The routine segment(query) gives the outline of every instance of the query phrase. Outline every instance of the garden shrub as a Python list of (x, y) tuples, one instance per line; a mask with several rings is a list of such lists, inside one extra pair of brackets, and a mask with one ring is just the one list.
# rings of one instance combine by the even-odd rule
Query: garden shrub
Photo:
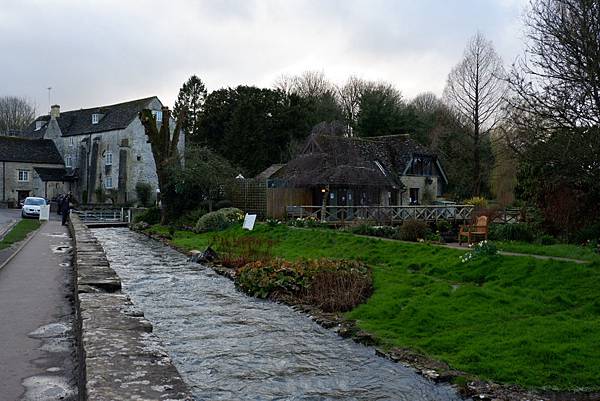
[(557, 243), (557, 242), (556, 238), (551, 235), (547, 234), (543, 234), (536, 239), (536, 242), (542, 245), (553, 245)]
[(446, 220), (438, 220), (436, 224), (436, 230), (442, 233), (443, 232), (447, 232), (451, 230), (452, 228), (452, 226), (450, 222)]
[(201, 207), (192, 210), (187, 212), (181, 216), (176, 219), (173, 224), (178, 227), (185, 229), (193, 229), (197, 223), (200, 218), (207, 213), (207, 210)]
[(489, 228), (489, 240), (506, 241), (516, 241), (533, 242), (537, 233), (535, 229), (532, 225), (525, 223), (517, 223), (513, 224), (492, 224)]
[(400, 226), (399, 233), (399, 239), (406, 241), (416, 241), (419, 239), (423, 239), (427, 237), (429, 230), (427, 223), (417, 220), (407, 220)]
[(348, 230), (354, 234), (380, 237), (394, 239), (399, 239), (399, 231), (398, 227), (388, 226), (373, 226), (366, 224), (362, 224), (357, 226), (352, 227)]
[(199, 218), (194, 230), (196, 232), (217, 231), (225, 229), (237, 223), (241, 222), (244, 218), (244, 214), (240, 209), (234, 208), (225, 208), (212, 212), (208, 213)]
[(472, 205), (476, 207), (477, 208), (486, 208), (488, 204), (488, 201), (483, 197), (476, 197), (478, 196), (467, 199), (463, 202), (463, 203), (467, 205)]
[(161, 210), (157, 207), (152, 207), (147, 209), (143, 212), (135, 216), (134, 221), (135, 223), (144, 222), (151, 225), (159, 224), (161, 217)]
[(152, 197), (152, 187), (150, 184), (143, 182), (138, 182), (135, 187), (136, 195), (138, 200), (142, 206), (147, 207), (150, 205), (150, 201)]
[(288, 220), (287, 225), (295, 227), (308, 228), (327, 227), (327, 224), (323, 223), (319, 220), (312, 216), (308, 216), (310, 217), (292, 219)]
[(370, 269), (365, 265), (356, 261), (326, 259), (291, 261), (280, 259), (273, 259), (269, 261), (259, 261), (248, 264), (239, 269), (236, 278), (236, 284), (243, 292), (262, 298), (287, 299), (293, 299), (315, 305), (328, 312), (349, 310), (366, 300), (372, 291), (372, 279)]

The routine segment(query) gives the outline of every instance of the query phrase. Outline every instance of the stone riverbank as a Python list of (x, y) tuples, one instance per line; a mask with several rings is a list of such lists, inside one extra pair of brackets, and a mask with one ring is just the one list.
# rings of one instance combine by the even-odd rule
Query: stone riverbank
[(94, 401), (127, 400), (194, 400), (188, 387), (183, 381), (160, 341), (152, 332), (152, 325), (144, 317), (143, 313), (135, 308), (129, 297), (121, 292), (121, 281), (115, 271), (111, 268), (102, 247), (76, 215), (72, 215), (70, 227), (75, 247), (74, 258), (76, 277), (74, 288), (76, 308), (76, 329), (77, 349), (81, 375), (80, 399)]

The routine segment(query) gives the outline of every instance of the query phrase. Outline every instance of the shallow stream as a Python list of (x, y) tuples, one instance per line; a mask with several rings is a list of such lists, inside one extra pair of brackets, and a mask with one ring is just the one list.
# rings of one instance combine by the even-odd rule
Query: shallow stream
[(185, 256), (158, 242), (124, 228), (94, 229), (95, 234), (105, 249), (111, 265), (122, 278), (123, 288), (154, 326), (154, 332), (162, 339), (176, 366), (198, 400), (456, 400), (460, 399), (450, 386), (433, 384), (406, 367), (375, 355), (374, 350), (340, 337), (332, 331), (323, 328), (304, 315), (284, 305), (249, 297), (237, 291), (231, 281), (198, 264), (189, 263)]

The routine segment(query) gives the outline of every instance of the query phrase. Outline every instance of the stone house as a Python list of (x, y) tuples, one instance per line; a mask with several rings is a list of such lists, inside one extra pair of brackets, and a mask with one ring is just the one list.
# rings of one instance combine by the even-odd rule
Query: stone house
[(284, 166), (269, 174), (268, 180), (270, 188), (301, 188), (310, 193), (313, 205), (346, 206), (370, 206), (379, 205), (386, 206), (417, 205), (430, 202), (441, 196), (448, 183), (447, 177), (439, 160), (435, 154), (406, 135), (395, 135), (367, 138), (345, 137), (313, 134), (309, 138), (301, 154)]
[(4, 206), (16, 206), (29, 195), (51, 199), (60, 194), (72, 190), (73, 177), (69, 175), (61, 156), (52, 140), (44, 139), (30, 140), (16, 137), (0, 136), (0, 203)]
[[(49, 115), (38, 117), (21, 135), (28, 138), (41, 138), (53, 141), (64, 162), (64, 166), (75, 181), (73, 193), (80, 201), (94, 203), (126, 203), (133, 202), (137, 199), (135, 188), (137, 183), (142, 182), (150, 184), (155, 191), (158, 187), (158, 182), (153, 155), (138, 114), (143, 109), (151, 109), (158, 122), (162, 123), (162, 104), (156, 96), (112, 105), (62, 112), (59, 105), (52, 106)], [(182, 155), (186, 144), (184, 135), (180, 132), (179, 149)], [(172, 119), (169, 123), (173, 131), (176, 122)]]

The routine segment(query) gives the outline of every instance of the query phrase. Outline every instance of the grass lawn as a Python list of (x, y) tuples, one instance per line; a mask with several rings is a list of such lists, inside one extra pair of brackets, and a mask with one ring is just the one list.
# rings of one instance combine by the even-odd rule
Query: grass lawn
[[(580, 265), (574, 263), (530, 258), (498, 256), (461, 263), (459, 257), (464, 251), (426, 245), (396, 242), (360, 237), (330, 230), (300, 230), (283, 226), (273, 227), (259, 224), (252, 233), (234, 227), (221, 234), (237, 236), (249, 235), (275, 240), (274, 255), (290, 259), (324, 257), (360, 259), (373, 266), (375, 291), (369, 301), (348, 313), (348, 317), (357, 320), (360, 327), (376, 335), (388, 346), (408, 347), (449, 363), (453, 367), (485, 378), (505, 383), (515, 383), (525, 387), (570, 390), (600, 388), (600, 295), (600, 262)], [(175, 232), (173, 243), (187, 249), (201, 249), (211, 243), (212, 234), (196, 234), (189, 232)], [(153, 227), (154, 231), (167, 232), (165, 228)]]
[(13, 243), (18, 242), (26, 238), (27, 234), (39, 228), (40, 226), (40, 221), (36, 219), (27, 220), (23, 219), (17, 223), (11, 230), (0, 242), (0, 250), (8, 247), (12, 245)]
[(569, 258), (600, 262), (600, 254), (597, 253), (589, 247), (570, 244), (565, 244), (543, 245), (517, 241), (494, 241), (500, 250), (504, 251), (531, 254)]

